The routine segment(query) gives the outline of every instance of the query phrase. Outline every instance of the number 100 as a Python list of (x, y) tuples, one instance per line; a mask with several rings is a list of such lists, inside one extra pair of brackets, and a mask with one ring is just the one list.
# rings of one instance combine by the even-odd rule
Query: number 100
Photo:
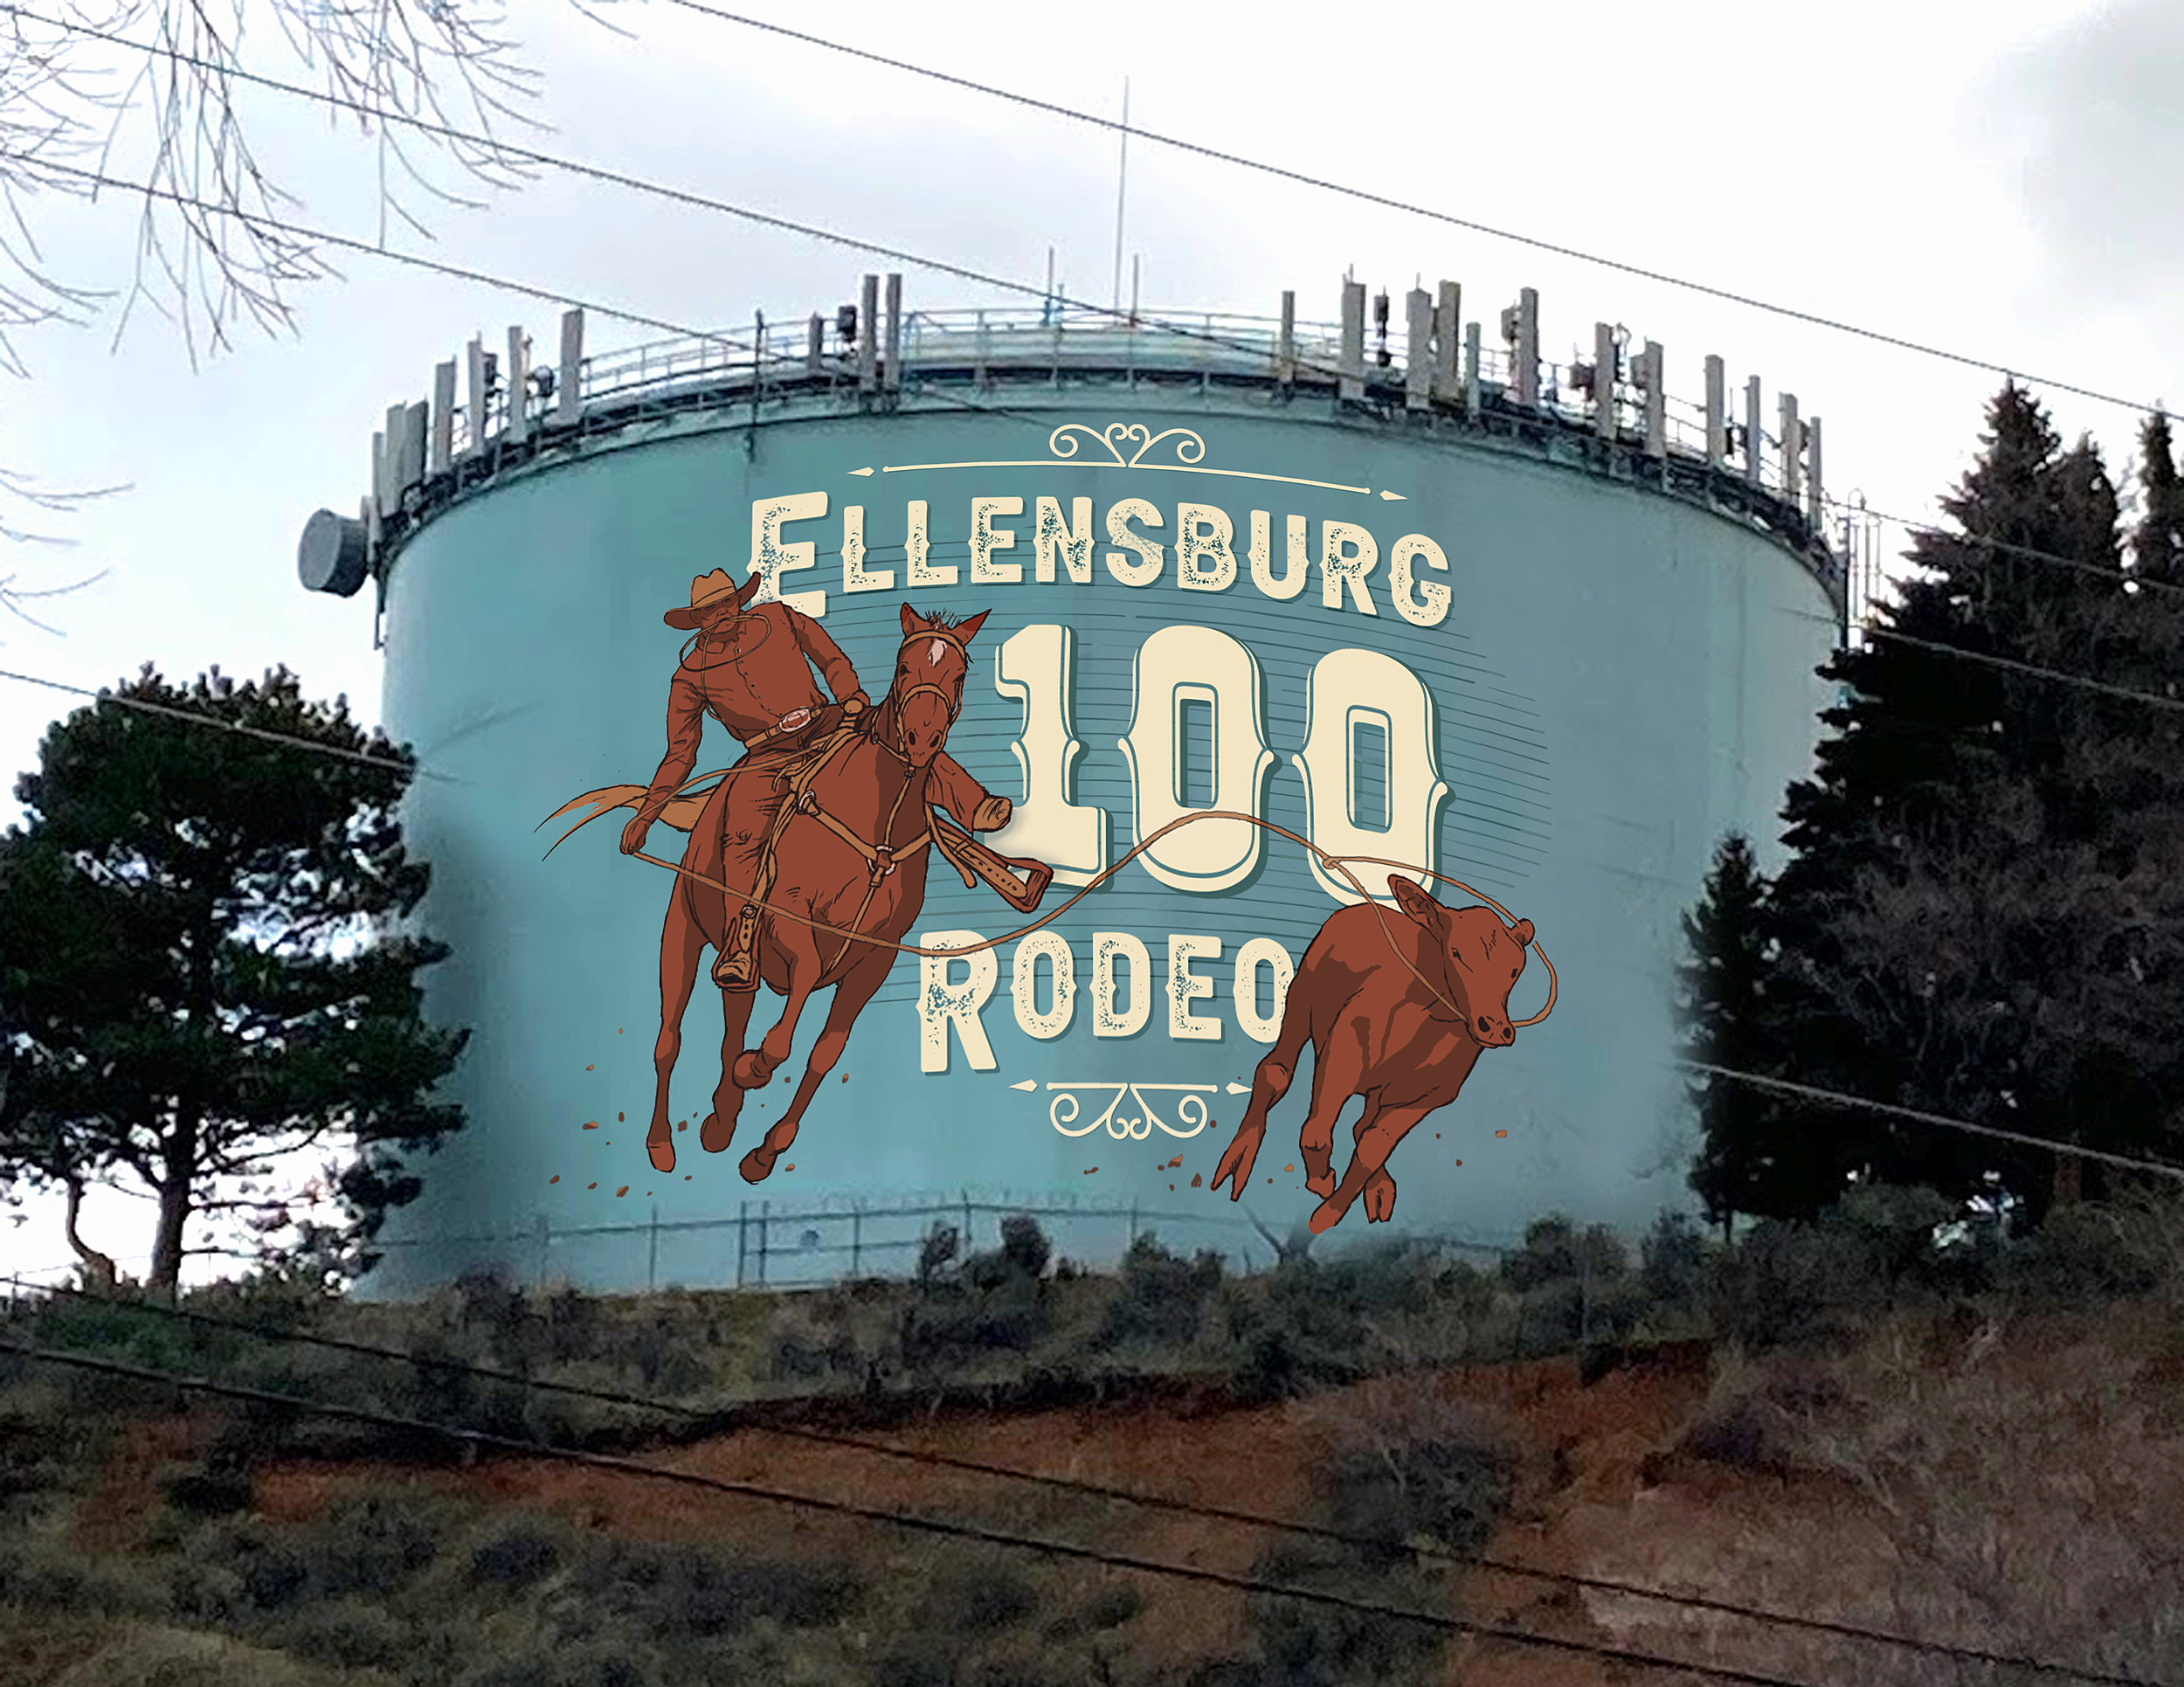
[[(1440, 810), (1449, 792), (1437, 771), (1429, 694), (1418, 678), (1394, 659), (1373, 651), (1344, 647), (1320, 657), (1309, 675), (1305, 742), (1291, 757), (1306, 785), (1305, 837), (1333, 855), (1370, 854), (1434, 868)], [(1265, 785), (1278, 759), (1265, 740), (1261, 671), (1252, 652), (1228, 633), (1198, 626), (1168, 626), (1150, 634), (1135, 654), (1132, 725), (1118, 744), (1130, 771), (1133, 836), (1141, 840), (1185, 815), (1213, 808), (1265, 818)], [(1040, 623), (1019, 630), (997, 650), (995, 688), (1024, 706), (1024, 726), (1012, 744), (1026, 791), (994, 847), (1048, 862), (1061, 883), (1084, 885), (1110, 863), (1109, 812), (1070, 800), (1071, 771), (1086, 746), (1073, 735), (1069, 709), (1075, 639), (1067, 626)], [(1260, 827), (1233, 820), (1206, 820), (1177, 828), (1137, 859), (1158, 882), (1186, 892), (1220, 893), (1244, 882), (1257, 870), (1269, 835)], [(1212, 800), (1200, 805), (1185, 802), (1180, 775), (1185, 704), (1200, 703), (1211, 713)], [(1356, 817), (1362, 729), (1385, 735), (1386, 829), (1359, 824)], [(1313, 856), (1312, 874), (1329, 895), (1347, 904), (1363, 898)]]

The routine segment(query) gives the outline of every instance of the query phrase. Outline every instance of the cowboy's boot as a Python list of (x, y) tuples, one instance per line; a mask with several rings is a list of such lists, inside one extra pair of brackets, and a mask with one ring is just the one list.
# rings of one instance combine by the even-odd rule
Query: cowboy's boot
[(713, 981), (723, 990), (738, 993), (750, 993), (757, 988), (756, 958), (756, 929), (758, 909), (746, 902), (731, 923), (712, 972)]

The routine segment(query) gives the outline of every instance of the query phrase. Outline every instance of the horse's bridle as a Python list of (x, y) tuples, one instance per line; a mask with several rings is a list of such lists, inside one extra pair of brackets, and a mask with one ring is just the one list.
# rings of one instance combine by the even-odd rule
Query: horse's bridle
[[(893, 711), (899, 729), (902, 707), (915, 695), (929, 692), (942, 697), (951, 729), (962, 708), (961, 688), (952, 698), (946, 688), (935, 682), (923, 681), (893, 697)], [(939, 640), (951, 646), (964, 660), (967, 683), (971, 664), (965, 643), (945, 628), (930, 628), (905, 637), (898, 649), (898, 657), (912, 645), (928, 639)]]

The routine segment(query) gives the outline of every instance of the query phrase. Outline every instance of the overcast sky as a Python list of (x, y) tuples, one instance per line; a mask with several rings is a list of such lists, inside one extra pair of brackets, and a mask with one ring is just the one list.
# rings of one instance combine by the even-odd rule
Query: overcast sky
[[(1622, 5), (1383, 6), (1239, 28), (1233, 8), (1116, 0), (1090, 10), (959, 1), (917, 9), (842, 0), (820, 10), (744, 0), (762, 15), (895, 57), (1112, 114), (1127, 74), (1134, 122), (1515, 232), (2132, 398), (2184, 393), (2184, 340), (2174, 304), (2184, 265), (2184, 9), (2171, 0), (1842, 0), (1821, 27), (1814, 9), (1688, 0), (1635, 16)], [(59, 488), (130, 482), (127, 494), (45, 524), (80, 542), (73, 551), (18, 550), (0, 563), (30, 587), (107, 570), (93, 586), (42, 605), (53, 635), (0, 617), (0, 667), (91, 688), (155, 660), (172, 678), (289, 664), (314, 694), (344, 693), (373, 721), (380, 691), (366, 592), (347, 601), (303, 591), (293, 571), (298, 531), (321, 505), (352, 514), (366, 486), (370, 439), (390, 404), (427, 395), (433, 363), (518, 321), (550, 353), (557, 307), (349, 254), (342, 279), (296, 293), (298, 335), (270, 341), (252, 329), (194, 373), (171, 326), (141, 310), (114, 351), (114, 324), (18, 335), (32, 377), (4, 390), (0, 460)], [(1104, 301), (1112, 275), (1116, 149), (1114, 135), (646, 0), (612, 6), (625, 40), (553, 0), (524, 0), (512, 24), (543, 80), (542, 149), (1037, 285), (1051, 245), (1071, 294)], [(1139, 142), (1130, 149), (1127, 252), (1141, 256), (1147, 308), (1274, 313), (1286, 287), (1307, 318), (1332, 319), (1346, 269), (1377, 289), (1460, 280), (1469, 315), (1486, 321), (1524, 285), (1540, 289), (1543, 356), (1565, 363), (1602, 318), (1665, 343), (1670, 392), (1697, 399), (1707, 352), (1764, 381), (1825, 418), (1829, 489), (1918, 517), (1965, 468), (1995, 377)], [(389, 244), (696, 328), (795, 319), (853, 298), (863, 271), (892, 267), (848, 251), (551, 173), (476, 212), (414, 200), (437, 241), (391, 226)], [(315, 107), (257, 93), (242, 107), (257, 154), (313, 224), (369, 239), (378, 229), (375, 148)], [(31, 207), (53, 267), (85, 285), (127, 285), (136, 207), (112, 199)], [(81, 701), (0, 680), (0, 769), (31, 767), (43, 731)], [(2109, 404), (2047, 394), (2064, 436), (2091, 428), (2122, 479), (2139, 418)], [(0, 1262), (55, 1264), (67, 1256), (48, 1213), (18, 1231), (0, 1223)], [(1012, 301), (905, 266), (911, 308)], [(109, 1252), (141, 1249), (148, 1207), (92, 1204)], [(261, 15), (259, 71), (308, 82)], [(595, 320), (591, 349), (661, 336)], [(114, 175), (142, 169), (141, 135), (109, 161)]]

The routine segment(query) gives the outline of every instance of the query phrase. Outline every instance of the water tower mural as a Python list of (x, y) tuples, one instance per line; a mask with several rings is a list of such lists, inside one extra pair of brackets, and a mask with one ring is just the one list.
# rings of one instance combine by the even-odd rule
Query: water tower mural
[[(557, 366), (533, 371), (520, 333), (496, 369), (474, 342), (464, 412), (446, 363), (433, 402), (390, 412), (360, 521), (315, 516), (301, 559), (307, 584), (377, 593), (389, 726), (442, 776), (413, 788), (409, 826), (436, 878), (419, 917), (453, 945), (432, 1006), (477, 1030), (456, 1085), (473, 1126), (433, 1163), (387, 1280), (432, 1281), (489, 1256), (523, 1267), (522, 1236), (627, 1220), (630, 1198), (695, 1233), (726, 1212), (996, 1186), (1158, 1205), (1164, 1237), (1188, 1245), (1236, 1213), (1344, 1231), (1382, 1221), (1496, 1237), (1546, 1206), (1632, 1221), (1674, 1196), (1688, 1126), (1669, 1052), (1675, 927), (1724, 828), (1766, 833), (1785, 784), (1808, 769), (1822, 660), (1843, 612), (1840, 566), (1819, 535), (1818, 431), (1785, 398), (1773, 452), (1751, 387), (1738, 429), (1718, 359), (1689, 419), (1665, 397), (1659, 348), (1629, 359), (1606, 332), (1570, 403), (1543, 384), (1532, 295), (1504, 315), (1505, 353), (1486, 356), (1454, 285), (1411, 295), (1407, 356), (1366, 345), (1364, 290), (1346, 285), (1340, 328), (1214, 317), (1080, 328), (1048, 312), (907, 314), (869, 278), (861, 308), (739, 356), (699, 341), (586, 358), (572, 312)], [(602, 1258), (574, 1274), (613, 1288), (637, 1269)]]

